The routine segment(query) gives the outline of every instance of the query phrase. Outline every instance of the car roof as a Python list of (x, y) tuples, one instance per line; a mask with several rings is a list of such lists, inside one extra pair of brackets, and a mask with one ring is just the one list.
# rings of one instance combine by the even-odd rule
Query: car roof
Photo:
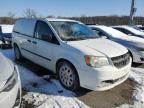
[(74, 22), (80, 22), (78, 21), (77, 21), (69, 19), (65, 19), (53, 18), (47, 18), (44, 20), (51, 21), (61, 21)]
[(125, 25), (121, 25), (119, 26), (112, 26), (110, 27), (117, 28), (129, 28), (131, 26)]
[[(120, 28), (127, 29), (131, 29), (131, 28), (135, 29), (135, 27), (139, 28), (136, 26), (131, 26), (127, 25), (123, 25), (121, 26), (111, 26), (114, 28)], [(136, 30), (137, 30), (137, 29), (136, 28)]]
[(62, 21), (73, 22), (82, 23), (79, 21), (69, 19), (65, 19), (53, 18), (22, 18), (18, 20), (32, 20), (34, 22), (38, 21), (37, 20), (50, 21)]
[(102, 28), (107, 28), (109, 26), (99, 25), (88, 25), (89, 27)]

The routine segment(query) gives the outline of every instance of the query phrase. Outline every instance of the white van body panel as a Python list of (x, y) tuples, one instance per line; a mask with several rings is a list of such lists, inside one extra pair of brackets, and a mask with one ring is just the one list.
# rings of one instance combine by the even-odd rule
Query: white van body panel
[[(55, 30), (50, 23), (50, 21), (64, 21), (80, 23), (83, 24), (80, 22), (71, 20), (59, 19), (37, 19), (37, 20), (42, 21), (44, 21), (51, 29), (55, 35), (55, 37), (58, 41), (59, 44), (55, 44), (41, 40), (35, 38), (27, 35), (27, 34), (31, 35), (33, 33), (34, 35), (34, 29), (36, 25), (36, 19), (32, 19), (34, 20), (28, 23), (30, 30), (31, 28), (30, 33), (24, 34), (18, 32), (22, 32), (21, 31), (14, 31), (17, 29), (14, 29), (13, 36), (13, 44), (16, 44), (19, 48), (22, 55), (23, 56), (28, 59), (56, 73), (57, 66), (56, 68), (56, 66), (58, 61), (63, 59), (68, 61), (74, 66), (77, 71), (80, 83), (80, 86), (90, 89), (95, 90), (106, 90), (112, 88), (126, 80), (129, 74), (131, 65), (131, 59), (130, 61), (127, 65), (120, 69), (119, 69), (115, 67), (110, 59), (114, 57), (120, 56), (125, 54), (129, 51), (126, 48), (116, 43), (106, 39), (91, 39), (75, 41), (63, 41)], [(110, 61), (109, 65), (100, 68), (96, 68), (88, 66), (85, 61), (85, 56), (87, 55), (91, 55), (101, 57), (105, 57)], [(121, 78), (121, 80), (119, 80), (113, 84), (102, 86), (100, 86), (102, 81), (107, 80), (111, 80), (118, 79)], [(29, 32), (24, 28), (27, 26), (20, 26), (22, 27), (22, 31), (24, 33)], [(28, 22), (26, 21), (30, 19), (23, 19), (23, 22)], [(31, 40), (31, 43), (27, 41)], [(38, 44), (34, 44), (32, 42), (34, 42)], [(17, 26), (17, 23), (19, 23), (18, 21), (15, 26)]]

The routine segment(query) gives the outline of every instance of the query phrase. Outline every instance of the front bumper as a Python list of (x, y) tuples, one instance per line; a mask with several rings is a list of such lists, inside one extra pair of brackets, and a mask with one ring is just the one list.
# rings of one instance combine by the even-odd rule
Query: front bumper
[(134, 51), (132, 52), (133, 58), (133, 62), (138, 63), (144, 63), (144, 53), (142, 53), (139, 51)]
[(19, 108), (20, 107), (21, 99), (21, 87), (20, 78), (18, 74), (18, 79), (15, 85), (10, 91), (6, 92), (1, 92), (0, 95), (0, 108)]
[(4, 37), (3, 40), (9, 44), (11, 44), (12, 40), (12, 38), (10, 38)]
[[(4, 92), (0, 93), (0, 107), (3, 108), (13, 108), (15, 105), (17, 99), (20, 98), (18, 99), (22, 98), (17, 96), (21, 96), (21, 87), (20, 89), (19, 83), (17, 83), (14, 88), (10, 91), (8, 92)], [(17, 105), (18, 108), (20, 106), (20, 102), (19, 105)], [(19, 92), (20, 94), (18, 94)]]
[(87, 67), (87, 68), (80, 69), (78, 73), (79, 73), (80, 85), (82, 87), (90, 89), (90, 90), (101, 91), (107, 90), (112, 88), (120, 84), (126, 80), (129, 76), (131, 67), (131, 59), (129, 63), (129, 64), (124, 67), (119, 69), (113, 66), (111, 66), (111, 65), (100, 68), (92, 68), (88, 66)]

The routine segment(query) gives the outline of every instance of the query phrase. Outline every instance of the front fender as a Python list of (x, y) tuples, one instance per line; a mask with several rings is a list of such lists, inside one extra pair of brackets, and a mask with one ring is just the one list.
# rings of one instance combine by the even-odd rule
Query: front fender
[(73, 64), (73, 65), (76, 69), (77, 70), (83, 66), (85, 62), (84, 57), (84, 56), (76, 54), (64, 53), (66, 54), (61, 54), (59, 57), (61, 58), (57, 59), (56, 63), (61, 59), (67, 60), (68, 61)]

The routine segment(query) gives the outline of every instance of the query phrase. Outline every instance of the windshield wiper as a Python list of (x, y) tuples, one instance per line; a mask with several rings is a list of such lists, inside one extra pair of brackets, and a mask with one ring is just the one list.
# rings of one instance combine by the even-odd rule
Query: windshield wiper
[(62, 37), (62, 40), (67, 41), (72, 41), (83, 40), (87, 38), (83, 36), (84, 37), (78, 37), (70, 36), (68, 37)]
[(88, 37), (82, 36), (80, 37), (69, 37), (61, 38), (65, 41), (76, 41), (89, 39), (94, 39), (98, 37)]
[(63, 37), (62, 40), (67, 41), (73, 41), (77, 40), (77, 38), (71, 37)]

